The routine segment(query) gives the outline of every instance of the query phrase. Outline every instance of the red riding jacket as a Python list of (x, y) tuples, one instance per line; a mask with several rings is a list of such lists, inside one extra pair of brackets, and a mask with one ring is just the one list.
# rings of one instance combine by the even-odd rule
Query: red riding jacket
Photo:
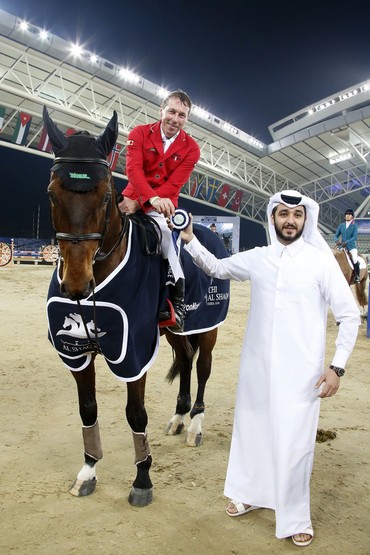
[(200, 149), (196, 141), (187, 134), (184, 130), (180, 130), (179, 135), (164, 154), (160, 127), (161, 121), (154, 124), (143, 125), (135, 127), (128, 135), (126, 157), (126, 173), (129, 181), (122, 194), (131, 199), (139, 202), (144, 211), (152, 209), (148, 201), (153, 195), (171, 199), (176, 208), (178, 205), (178, 198), (182, 187), (188, 180), (194, 168), (200, 157)]

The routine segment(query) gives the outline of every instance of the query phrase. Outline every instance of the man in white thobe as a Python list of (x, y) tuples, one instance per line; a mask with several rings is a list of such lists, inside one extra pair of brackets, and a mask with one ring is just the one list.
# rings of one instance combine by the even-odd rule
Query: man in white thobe
[[(310, 515), (310, 482), (321, 398), (333, 395), (338, 389), (341, 375), (354, 346), (360, 322), (359, 311), (351, 291), (332, 253), (317, 229), (319, 206), (315, 201), (293, 190), (275, 194), (271, 199), (267, 208), (271, 246), (256, 248), (219, 260), (203, 247), (193, 235), (191, 225), (182, 232), (185, 248), (206, 274), (220, 279), (251, 280), (251, 306), (242, 349), (231, 447), (224, 492), (232, 500), (227, 509), (229, 516), (238, 516), (256, 508), (274, 509), (276, 516), (276, 536), (280, 538), (291, 537), (295, 545), (306, 546), (312, 541), (313, 533)], [(339, 324), (335, 353), (331, 365), (324, 368), (327, 314), (329, 306)]]

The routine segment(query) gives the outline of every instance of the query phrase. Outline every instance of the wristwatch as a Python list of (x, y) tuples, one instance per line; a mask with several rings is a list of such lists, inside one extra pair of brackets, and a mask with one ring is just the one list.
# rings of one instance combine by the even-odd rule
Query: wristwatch
[(330, 365), (329, 368), (333, 370), (337, 375), (338, 377), (342, 377), (344, 375), (345, 371), (344, 369), (333, 365)]

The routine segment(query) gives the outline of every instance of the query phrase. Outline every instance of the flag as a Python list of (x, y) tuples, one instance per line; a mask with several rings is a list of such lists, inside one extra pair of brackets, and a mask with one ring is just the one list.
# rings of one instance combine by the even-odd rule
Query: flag
[(226, 184), (224, 184), (221, 192), (218, 199), (218, 205), (224, 207), (226, 206), (228, 199), (230, 191), (230, 185)]
[(40, 150), (50, 153), (52, 152), (52, 146), (49, 139), (45, 125), (42, 130), (41, 136), (37, 147)]
[(5, 114), (5, 107), (1, 106), (0, 107), (0, 132), (2, 131), (4, 122)]
[(72, 128), (68, 128), (65, 134), (66, 137), (68, 137), (74, 134), (75, 132), (76, 134), (76, 129)]
[(193, 186), (190, 195), (196, 198), (199, 198), (201, 195), (201, 191), (205, 180), (205, 176), (196, 175)]
[(205, 200), (210, 203), (213, 202), (217, 189), (219, 188), (220, 182), (212, 178), (209, 178), (208, 181), (206, 193)]
[(113, 171), (115, 170), (122, 147), (123, 146), (118, 143), (116, 143), (112, 150), (111, 154), (108, 156), (107, 160), (109, 164), (111, 170)]
[(28, 114), (23, 112), (19, 112), (17, 121), (13, 135), (12, 142), (23, 146), (26, 142), (32, 120), (32, 116)]
[(243, 195), (243, 191), (241, 190), (237, 190), (235, 195), (233, 204), (231, 208), (232, 210), (237, 212), (240, 210), (240, 206), (242, 201)]

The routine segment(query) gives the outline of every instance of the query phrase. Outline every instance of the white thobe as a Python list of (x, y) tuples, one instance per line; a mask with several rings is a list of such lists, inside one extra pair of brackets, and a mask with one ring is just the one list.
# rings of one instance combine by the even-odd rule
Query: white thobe
[(283, 538), (301, 532), (311, 525), (309, 484), (311, 475), (320, 404), (319, 391), (313, 387), (324, 370), (327, 313), (329, 305), (339, 325), (333, 365), (344, 367), (355, 343), (360, 322), (359, 311), (351, 291), (332, 255), (304, 242), (302, 238), (285, 247), (280, 243), (239, 253), (229, 258), (218, 260), (195, 239), (185, 247), (197, 264), (209, 275), (219, 278), (251, 281), (251, 306), (242, 349), (232, 439), (224, 492), (227, 497), (248, 504), (276, 510), (276, 537)]

